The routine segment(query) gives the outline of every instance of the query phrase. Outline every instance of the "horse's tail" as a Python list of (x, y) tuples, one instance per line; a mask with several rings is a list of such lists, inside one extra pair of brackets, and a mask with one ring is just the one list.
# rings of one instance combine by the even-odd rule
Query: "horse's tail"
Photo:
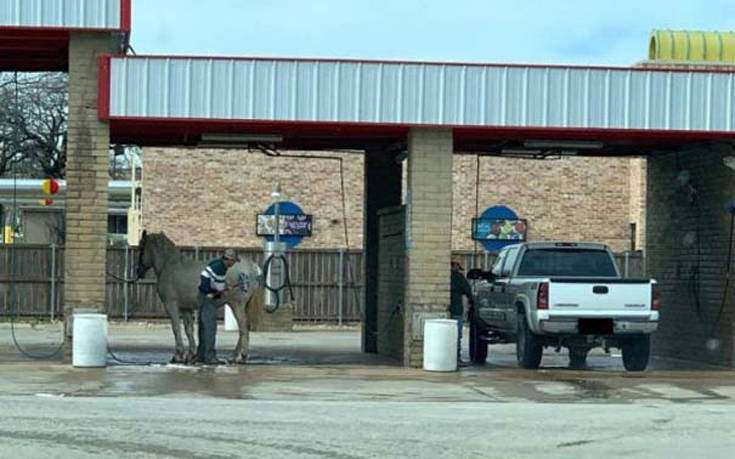
[(253, 290), (252, 294), (245, 307), (245, 312), (248, 318), (251, 330), (261, 330), (263, 326), (264, 312), (264, 287), (262, 283), (258, 287)]

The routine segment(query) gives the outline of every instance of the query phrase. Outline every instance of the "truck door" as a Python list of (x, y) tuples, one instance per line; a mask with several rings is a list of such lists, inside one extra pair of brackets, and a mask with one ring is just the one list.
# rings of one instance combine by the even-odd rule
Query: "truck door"
[(516, 290), (513, 285), (511, 277), (518, 257), (520, 246), (510, 246), (507, 251), (503, 265), (501, 269), (499, 283), (497, 286), (498, 291), (497, 302), (498, 312), (502, 319), (502, 328), (510, 331), (514, 331), (516, 327), (516, 317), (515, 302)]
[(501, 287), (504, 283), (499, 281), (501, 271), (507, 253), (507, 249), (502, 249), (499, 253), (497, 258), (494, 263), (492, 270), (494, 278), (489, 284), (483, 287), (483, 294), (478, 297), (478, 312), (483, 321), (487, 323), (492, 329), (503, 329), (502, 325), (503, 319), (499, 309), (499, 301), (501, 301), (500, 295), (504, 293)]

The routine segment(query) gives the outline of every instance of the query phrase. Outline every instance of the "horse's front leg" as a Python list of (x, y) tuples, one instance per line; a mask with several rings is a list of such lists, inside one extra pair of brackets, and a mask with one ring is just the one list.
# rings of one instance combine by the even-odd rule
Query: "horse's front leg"
[(247, 361), (249, 350), (249, 335), (247, 315), (246, 316), (245, 310), (246, 298), (243, 298), (243, 295), (233, 295), (233, 297), (229, 303), (238, 324), (239, 336), (238, 342), (234, 351), (233, 360), (235, 364), (243, 364)]
[(184, 323), (184, 330), (186, 334), (189, 345), (188, 350), (183, 354), (184, 361), (188, 364), (192, 364), (195, 362), (197, 353), (197, 344), (194, 337), (194, 327), (193, 310), (187, 310), (185, 311), (181, 311), (181, 315)]
[(171, 319), (172, 329), (175, 340), (175, 353), (171, 361), (173, 363), (184, 363), (184, 352), (185, 350), (181, 334), (180, 317), (178, 304), (170, 302), (165, 304), (166, 309)]

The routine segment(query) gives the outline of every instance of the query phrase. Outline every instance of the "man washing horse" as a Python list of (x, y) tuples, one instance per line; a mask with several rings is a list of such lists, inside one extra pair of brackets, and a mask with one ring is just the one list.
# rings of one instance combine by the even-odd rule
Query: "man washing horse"
[(227, 302), (223, 295), (226, 289), (226, 273), (239, 259), (232, 248), (227, 248), (222, 257), (216, 259), (207, 264), (201, 272), (200, 277), (198, 300), (200, 311), (199, 317), (197, 361), (206, 364), (215, 364), (220, 363), (216, 356), (216, 339), (217, 319), (216, 315), (218, 307), (223, 305)]
[[(138, 279), (142, 279), (148, 269), (153, 268), (156, 274), (158, 295), (170, 318), (175, 341), (175, 350), (172, 363), (193, 363), (197, 360), (215, 362), (216, 308), (225, 304), (229, 305), (238, 323), (239, 337), (232, 358), (233, 363), (246, 363), (249, 351), (249, 328), (261, 322), (263, 310), (263, 277), (261, 268), (252, 260), (239, 260), (233, 249), (226, 250), (224, 256), (208, 264), (184, 256), (171, 240), (163, 233), (150, 234), (144, 231), (139, 244)], [(194, 335), (194, 312), (200, 308), (199, 346)], [(185, 346), (181, 333), (182, 319), (189, 346)]]

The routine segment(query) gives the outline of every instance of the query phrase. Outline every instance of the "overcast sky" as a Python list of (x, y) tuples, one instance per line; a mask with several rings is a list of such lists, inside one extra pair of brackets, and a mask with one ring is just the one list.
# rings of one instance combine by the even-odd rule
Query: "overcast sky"
[(576, 64), (628, 66), (646, 58), (651, 29), (670, 29), (735, 31), (735, 0), (504, 0), (207, 0), (133, 0), (132, 44), (137, 54), (153, 54), (384, 59), (501, 63)]

